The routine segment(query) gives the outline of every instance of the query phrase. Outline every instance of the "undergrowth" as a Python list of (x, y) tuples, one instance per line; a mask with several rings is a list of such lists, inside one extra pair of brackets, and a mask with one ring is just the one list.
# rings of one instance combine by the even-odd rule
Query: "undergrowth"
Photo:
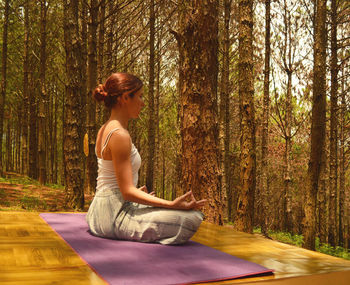
[[(349, 260), (350, 260), (350, 254), (349, 250), (339, 246), (334, 247), (326, 243), (321, 243), (320, 245), (319, 239), (320, 238), (316, 237), (315, 242), (315, 248), (317, 252), (319, 252), (337, 257), (343, 258)], [(294, 234), (294, 235), (288, 232), (274, 231), (269, 230), (268, 234), (272, 239), (285, 243), (293, 245), (300, 247), (302, 246), (304, 242), (303, 239), (303, 235)], [(255, 227), (254, 232), (255, 233), (261, 234), (261, 228), (256, 228)]]

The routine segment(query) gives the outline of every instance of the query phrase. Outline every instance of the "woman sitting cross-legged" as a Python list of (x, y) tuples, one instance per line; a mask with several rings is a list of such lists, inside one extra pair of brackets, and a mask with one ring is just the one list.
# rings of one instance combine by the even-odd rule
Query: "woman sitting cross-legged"
[(106, 107), (110, 109), (111, 113), (109, 120), (98, 131), (96, 142), (96, 152), (98, 163), (98, 172), (96, 193), (86, 216), (86, 220), (92, 234), (100, 237), (145, 242), (157, 242), (163, 244), (181, 244), (187, 242), (194, 234), (201, 224), (204, 215), (198, 210), (206, 201), (196, 201), (191, 191), (171, 201), (155, 197), (152, 193), (148, 194), (145, 186), (137, 189), (138, 173), (141, 163), (140, 155), (132, 142), (127, 128), (129, 119), (138, 117), (144, 105), (142, 97), (143, 93), (143, 84), (140, 79), (130, 73), (113, 73), (106, 81), (104, 85), (99, 85), (94, 92), (94, 98), (99, 102), (103, 101)]

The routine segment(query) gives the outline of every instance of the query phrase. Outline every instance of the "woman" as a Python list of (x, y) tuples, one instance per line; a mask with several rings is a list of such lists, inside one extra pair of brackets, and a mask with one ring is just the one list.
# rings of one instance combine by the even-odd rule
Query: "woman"
[(144, 105), (143, 98), (143, 82), (135, 76), (127, 73), (114, 73), (106, 81), (104, 85), (99, 85), (94, 92), (94, 98), (99, 102), (103, 101), (106, 107), (111, 110), (110, 118), (100, 129), (97, 135), (95, 150), (98, 162), (98, 172), (96, 193), (86, 216), (86, 220), (93, 235), (108, 238), (130, 240), (145, 242), (158, 242), (162, 244), (182, 244), (189, 240), (197, 230), (203, 219), (203, 214), (197, 209), (204, 205), (205, 200), (196, 201), (191, 191), (172, 201), (161, 199), (147, 193), (146, 187), (136, 188), (141, 160), (140, 156), (130, 137), (127, 128), (129, 119), (138, 117)]

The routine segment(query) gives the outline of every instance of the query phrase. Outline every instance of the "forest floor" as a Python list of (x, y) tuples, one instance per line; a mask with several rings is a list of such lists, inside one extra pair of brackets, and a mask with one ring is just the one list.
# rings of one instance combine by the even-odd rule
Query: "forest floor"
[[(25, 176), (14, 173), (7, 172), (5, 174), (5, 178), (0, 177), (0, 211), (36, 211), (40, 212), (75, 211), (67, 207), (64, 204), (65, 191), (64, 186), (52, 184), (41, 185), (38, 181)], [(87, 211), (94, 195), (84, 194), (85, 203), (84, 210)]]
[[(65, 191), (64, 186), (60, 185), (52, 184), (41, 185), (38, 181), (16, 173), (7, 172), (4, 177), (6, 178), (0, 177), (0, 211), (24, 211), (47, 212), (73, 212), (76, 210), (65, 207), (64, 203)], [(302, 235), (294, 235), (284, 232), (276, 232), (270, 231), (269, 234), (270, 238), (277, 241), (301, 247), (303, 242), (303, 238)], [(350, 260), (350, 253), (348, 250), (338, 246), (335, 248), (327, 244), (319, 244), (318, 238), (316, 238), (316, 250), (323, 253)], [(84, 208), (84, 212), (87, 212), (94, 196), (89, 194), (84, 194), (85, 203)], [(260, 229), (255, 229), (254, 234), (262, 236)], [(228, 228), (233, 225), (227, 224)]]

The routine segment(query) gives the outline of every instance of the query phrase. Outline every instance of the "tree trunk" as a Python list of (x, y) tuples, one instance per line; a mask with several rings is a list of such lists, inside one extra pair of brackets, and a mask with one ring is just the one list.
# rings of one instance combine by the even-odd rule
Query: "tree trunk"
[(315, 20), (314, 33), (315, 42), (314, 45), (314, 66), (313, 89), (312, 121), (311, 132), (311, 149), (306, 186), (306, 196), (304, 210), (303, 230), (304, 240), (304, 247), (313, 250), (315, 249), (316, 214), (316, 203), (321, 165), (323, 158), (323, 147), (325, 139), (326, 97), (326, 0), (319, 0), (317, 3)]
[(153, 192), (154, 172), (155, 136), (155, 124), (156, 124), (154, 111), (155, 111), (154, 104), (154, 83), (155, 79), (154, 75), (155, 63), (155, 21), (154, 0), (150, 0), (150, 51), (149, 66), (149, 70), (148, 105), (149, 114), (148, 115), (148, 153), (146, 181), (146, 186), (148, 191)]
[(97, 164), (97, 159), (95, 155), (96, 127), (96, 104), (92, 97), (92, 93), (97, 84), (97, 29), (98, 5), (97, 0), (91, 0), (90, 7), (90, 19), (88, 27), (88, 40), (89, 44), (88, 49), (88, 90), (88, 94), (87, 98), (88, 102), (88, 121), (87, 125), (88, 133), (89, 149), (89, 153), (87, 159), (87, 171), (88, 193), (94, 193), (96, 190)]
[(12, 171), (12, 139), (11, 128), (12, 114), (12, 110), (10, 107), (8, 111), (7, 121), (7, 125), (6, 144), (6, 156), (7, 154), (6, 163), (6, 171)]
[(230, 175), (231, 177), (230, 166), (230, 119), (229, 115), (230, 101), (230, 84), (229, 80), (230, 70), (229, 66), (230, 64), (230, 24), (231, 4), (232, 0), (224, 0), (224, 20), (223, 51), (222, 68), (221, 83), (220, 106), (220, 143), (221, 147), (220, 148), (222, 153), (221, 157), (223, 158), (221, 164), (223, 164), (224, 174), (224, 183), (223, 183), (227, 198), (227, 211), (228, 220), (232, 222), (232, 189)]
[(346, 101), (345, 94), (346, 96), (345, 86), (344, 82), (345, 82), (344, 70), (343, 68), (342, 76), (341, 101), (340, 125), (340, 144), (339, 149), (340, 147), (339, 163), (340, 167), (339, 172), (339, 185), (340, 199), (344, 198), (344, 206), (342, 215), (344, 220), (344, 224), (343, 239), (345, 248), (349, 249), (350, 233), (349, 234), (350, 211), (350, 193), (349, 189), (345, 190), (345, 160), (346, 162), (345, 153), (345, 119), (346, 105)]
[(24, 55), (23, 70), (24, 72), (23, 79), (23, 125), (22, 140), (21, 145), (22, 143), (22, 164), (21, 173), (26, 175), (28, 172), (28, 129), (29, 125), (28, 124), (29, 118), (28, 114), (29, 106), (29, 90), (28, 88), (29, 80), (28, 76), (29, 72), (29, 53), (30, 31), (29, 14), (30, 0), (25, 0), (24, 7)]
[(15, 133), (16, 131), (15, 138), (16, 142), (15, 155), (15, 172), (19, 173), (21, 172), (21, 168), (20, 163), (21, 165), (21, 159), (20, 155), (21, 151), (21, 137), (23, 126), (23, 104), (21, 103), (19, 103), (17, 109), (17, 125), (15, 128)]
[(40, 100), (38, 100), (38, 142), (39, 166), (39, 181), (41, 184), (45, 184), (47, 179), (46, 174), (46, 148), (46, 123), (47, 115), (45, 111), (46, 104), (48, 103), (47, 100), (45, 77), (46, 71), (46, 25), (47, 5), (46, 0), (41, 0), (40, 3)]
[(54, 139), (53, 152), (54, 166), (53, 183), (56, 184), (58, 183), (58, 153), (57, 151), (58, 147), (58, 143), (57, 130), (58, 126), (57, 121), (58, 103), (58, 96), (56, 88), (56, 84), (55, 83), (54, 102)]
[(218, 51), (218, 9), (219, 1), (215, 0), (197, 1), (193, 0), (187, 2), (180, 9), (180, 33), (173, 32), (177, 39), (180, 59), (180, 92), (181, 110), (180, 114), (181, 122), (182, 153), (181, 170), (181, 187), (186, 192), (191, 189), (196, 199), (209, 199), (203, 210), (209, 222), (223, 224), (223, 205), (220, 185), (221, 179), (219, 169), (218, 128), (218, 120), (216, 95), (217, 91), (218, 61), (217, 55)]
[(37, 99), (34, 90), (34, 78), (33, 72), (30, 72), (29, 75), (29, 129), (29, 172), (28, 170), (29, 177), (34, 178), (32, 179), (37, 179), (38, 175), (37, 160), (37, 123), (36, 125), (37, 117)]
[[(318, 206), (316, 212), (318, 209), (318, 234), (321, 243), (328, 243), (328, 203), (329, 205), (327, 189), (328, 191), (328, 181), (329, 175), (327, 165), (329, 159), (327, 153), (327, 145), (328, 139), (326, 133), (325, 142), (323, 148), (324, 157), (321, 163), (320, 176), (319, 180), (318, 195)], [(317, 230), (316, 233), (317, 235)]]
[[(108, 22), (107, 30), (108, 30), (107, 38), (106, 51), (106, 73), (109, 74), (113, 72), (113, 42), (114, 37), (113, 34), (116, 17), (117, 16), (113, 15), (109, 17)], [(114, 6), (117, 5), (112, 1), (108, 1), (108, 15), (110, 15), (114, 9), (118, 9), (119, 8)]]
[(252, 233), (253, 229), (254, 201), (256, 178), (256, 161), (255, 138), (255, 123), (254, 98), (253, 51), (253, 0), (239, 0), (239, 61), (238, 65), (239, 69), (238, 75), (239, 81), (240, 120), (240, 145), (241, 149), (240, 154), (240, 189), (238, 198), (236, 218), (235, 226), (237, 230)]
[[(158, 174), (159, 173), (160, 163), (160, 148), (159, 119), (159, 100), (161, 84), (160, 79), (161, 66), (162, 52), (161, 48), (162, 46), (162, 42), (163, 30), (160, 26), (158, 29), (157, 36), (157, 49), (156, 64), (157, 68), (156, 75), (156, 87), (155, 106), (154, 119), (156, 123), (155, 126), (155, 170)], [(156, 18), (158, 18), (160, 7), (158, 4)], [(159, 183), (154, 187), (157, 191), (161, 188), (159, 184)]]
[(81, 44), (79, 36), (78, 17), (79, 0), (73, 0), (69, 1), (65, 0), (64, 11), (64, 32), (66, 55), (66, 69), (67, 75), (66, 96), (64, 144), (65, 183), (65, 189), (66, 193), (65, 200), (65, 205), (76, 210), (83, 210), (84, 206), (84, 197), (81, 164), (82, 144), (79, 135), (79, 130), (81, 129), (80, 104), (80, 97), (82, 92), (81, 83), (82, 79), (81, 68), (82, 63)]
[[(100, 10), (99, 17), (98, 41), (98, 61), (97, 59), (98, 67), (98, 81), (100, 84), (103, 80), (104, 76), (104, 52), (105, 30), (105, 17), (106, 5), (105, 0), (100, 0), (99, 4), (101, 8)], [(97, 104), (98, 114), (98, 125), (102, 125), (104, 123), (105, 117), (105, 108), (103, 104)]]
[[(337, 217), (337, 181), (338, 179), (337, 174), (338, 162), (337, 154), (338, 150), (337, 146), (338, 142), (337, 133), (337, 107), (338, 86), (337, 77), (338, 70), (337, 61), (337, 10), (337, 5), (335, 0), (331, 0), (331, 66), (331, 92), (330, 125), (330, 160), (329, 158), (330, 168), (329, 185), (330, 189), (329, 208), (329, 228), (328, 243), (334, 246), (338, 245), (337, 230), (336, 215)], [(342, 201), (339, 200), (339, 206), (342, 206)], [(339, 228), (340, 230), (340, 223)]]
[[(80, 132), (82, 139), (87, 133), (87, 100), (91, 100), (91, 98), (87, 98), (86, 94), (88, 94), (87, 83), (87, 69), (88, 47), (88, 35), (87, 30), (88, 22), (88, 1), (81, 1), (81, 12), (80, 16), (81, 22), (81, 42), (82, 64), (81, 68), (82, 78), (81, 87), (83, 96), (81, 96), (81, 132)], [(84, 181), (84, 193), (88, 186), (88, 179), (86, 179), (87, 173), (87, 169), (86, 164), (87, 160), (84, 152), (82, 155), (82, 165)]]
[(270, 195), (269, 191), (267, 174), (268, 168), (268, 127), (269, 119), (270, 99), (269, 95), (270, 73), (270, 56), (271, 52), (270, 47), (270, 25), (271, 21), (270, 10), (270, 0), (265, 0), (265, 40), (264, 81), (264, 97), (263, 106), (262, 139), (261, 146), (262, 150), (261, 157), (261, 180), (260, 184), (262, 196), (263, 205), (263, 209), (262, 213), (263, 217), (263, 222), (261, 226), (262, 232), (267, 237), (270, 224), (269, 219), (270, 221), (269, 200)]
[[(292, 232), (292, 224), (291, 201), (291, 195), (290, 190), (291, 180), (290, 173), (291, 163), (290, 159), (292, 142), (291, 130), (292, 116), (292, 73), (290, 69), (288, 69), (287, 72), (288, 81), (287, 82), (286, 108), (285, 129), (285, 152), (284, 157), (285, 161), (284, 180), (284, 208), (283, 230), (286, 230), (288, 232)], [(289, 56), (291, 56), (291, 50), (289, 50)], [(289, 61), (289, 67), (291, 67), (291, 63)], [(288, 47), (291, 47), (290, 43)]]
[(1, 85), (0, 108), (0, 176), (3, 176), (3, 164), (2, 153), (3, 155), (2, 146), (3, 131), (4, 119), (4, 111), (6, 99), (7, 71), (7, 49), (8, 33), (9, 11), (9, 0), (5, 0), (5, 2), (3, 29), (3, 33), (2, 60), (2, 71), (1, 69), (2, 74)]

